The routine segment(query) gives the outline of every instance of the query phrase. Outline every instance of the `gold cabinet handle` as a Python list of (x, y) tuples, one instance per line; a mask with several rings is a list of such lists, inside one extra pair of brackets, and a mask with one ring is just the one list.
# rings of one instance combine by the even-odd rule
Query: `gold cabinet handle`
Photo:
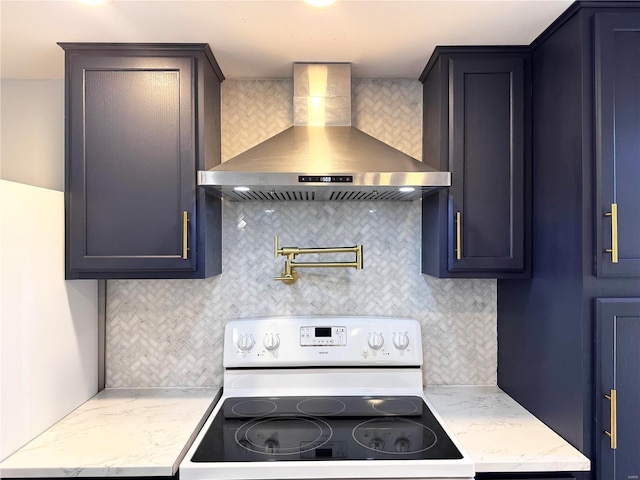
[(461, 212), (459, 211), (457, 212), (456, 213), (456, 259), (459, 260), (462, 258), (461, 234)]
[(603, 432), (610, 438), (610, 449), (617, 449), (617, 398), (615, 389), (611, 389), (609, 395), (604, 395), (610, 402), (610, 431)]
[(188, 259), (188, 234), (187, 236), (188, 228), (188, 212), (183, 210), (182, 234), (183, 232), (182, 243), (182, 259)]
[(612, 202), (611, 207), (611, 212), (605, 213), (605, 216), (611, 217), (611, 242), (612, 248), (604, 250), (608, 253), (611, 253), (611, 259), (612, 263), (618, 263), (618, 225), (617, 204)]

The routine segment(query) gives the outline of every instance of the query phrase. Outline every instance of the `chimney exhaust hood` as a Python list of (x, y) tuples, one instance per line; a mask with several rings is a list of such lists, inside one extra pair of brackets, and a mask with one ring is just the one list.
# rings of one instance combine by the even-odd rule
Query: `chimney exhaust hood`
[(439, 171), (351, 126), (351, 66), (347, 63), (315, 64), (295, 63), (294, 68), (294, 125), (273, 137), (209, 170), (198, 172), (198, 184), (225, 198), (240, 201), (279, 200), (324, 201), (329, 200), (413, 200), (451, 185), (451, 173)]

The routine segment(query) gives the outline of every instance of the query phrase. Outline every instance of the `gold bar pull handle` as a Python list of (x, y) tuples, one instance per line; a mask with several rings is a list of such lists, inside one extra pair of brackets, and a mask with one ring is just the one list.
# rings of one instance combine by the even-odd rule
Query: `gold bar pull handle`
[(612, 202), (611, 207), (611, 212), (605, 213), (605, 216), (611, 217), (611, 242), (612, 248), (604, 250), (608, 253), (611, 253), (611, 259), (612, 263), (618, 263), (618, 225), (617, 204)]
[(183, 232), (182, 241), (182, 259), (188, 259), (188, 220), (189, 222), (188, 216), (188, 212), (183, 210), (182, 234)]
[(462, 222), (461, 217), (461, 213), (459, 210), (456, 214), (456, 259), (459, 260), (462, 258), (461, 232), (462, 227), (461, 222)]
[(617, 449), (617, 398), (615, 389), (611, 389), (609, 395), (604, 395), (610, 402), (610, 431), (603, 431), (610, 439), (610, 449)]

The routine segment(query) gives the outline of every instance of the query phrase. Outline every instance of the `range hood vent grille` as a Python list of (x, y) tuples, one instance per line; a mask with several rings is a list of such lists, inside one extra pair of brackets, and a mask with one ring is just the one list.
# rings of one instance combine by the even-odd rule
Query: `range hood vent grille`
[(330, 190), (326, 189), (319, 191), (308, 190), (298, 191), (292, 189), (286, 190), (251, 190), (246, 192), (229, 189), (224, 189), (224, 197), (236, 201), (375, 201), (402, 201), (413, 200), (423, 197), (422, 193), (418, 190), (413, 192), (399, 192), (397, 189), (365, 191), (353, 189), (351, 190)]
[(286, 191), (265, 191), (253, 190), (246, 192), (231, 191), (225, 191), (225, 197), (238, 201), (313, 201), (317, 199), (314, 191), (294, 191), (290, 190)]
[(380, 193), (376, 192), (348, 191), (333, 191), (329, 196), (329, 200), (340, 201), (384, 200), (405, 200), (415, 198), (415, 195), (396, 191), (389, 191)]

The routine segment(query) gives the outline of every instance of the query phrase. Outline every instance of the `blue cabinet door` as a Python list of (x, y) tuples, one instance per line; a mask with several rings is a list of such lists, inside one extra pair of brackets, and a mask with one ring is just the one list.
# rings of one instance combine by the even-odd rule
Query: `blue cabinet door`
[(449, 62), (449, 104), (449, 157), (452, 180), (450, 192), (448, 231), (449, 237), (448, 267), (450, 271), (523, 271), (525, 267), (524, 248), (525, 195), (524, 168), (525, 148), (524, 129), (525, 107), (524, 58), (516, 56), (471, 58), (454, 56)]
[(595, 15), (596, 164), (597, 191), (596, 212), (596, 270), (598, 276), (617, 277), (640, 276), (640, 73), (640, 13), (603, 13)]
[(195, 212), (195, 155), (193, 137), (193, 85), (192, 62), (189, 58), (145, 57), (118, 57), (89, 54), (71, 58), (69, 85), (71, 106), (69, 186), (69, 266), (72, 271), (102, 271), (195, 269), (195, 247), (187, 243), (194, 237), (183, 217), (192, 219)]
[(596, 418), (597, 465), (599, 473), (598, 480), (626, 480), (640, 478), (640, 298), (596, 299), (597, 328), (596, 357), (596, 390), (595, 394)]

